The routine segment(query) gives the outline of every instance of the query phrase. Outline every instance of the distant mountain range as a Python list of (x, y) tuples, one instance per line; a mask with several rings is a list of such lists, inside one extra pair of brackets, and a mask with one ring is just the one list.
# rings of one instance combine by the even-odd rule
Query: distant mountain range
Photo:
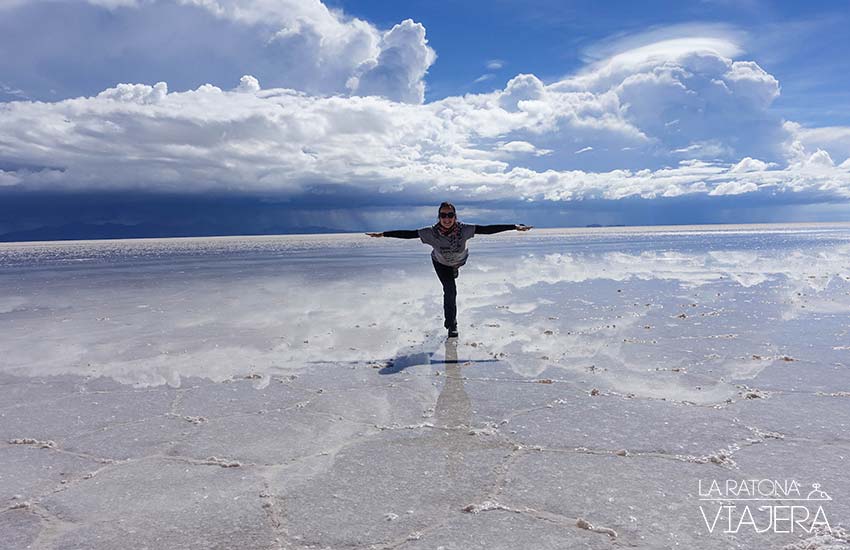
[(109, 223), (102, 224), (72, 223), (59, 226), (40, 227), (35, 229), (9, 232), (0, 235), (0, 242), (15, 242), (38, 241), (152, 238), (193, 237), (243, 235), (313, 234), (348, 233), (353, 231), (320, 226), (273, 227), (260, 232), (247, 232), (238, 228), (218, 228), (206, 230), (195, 227), (170, 227), (154, 224), (129, 225)]

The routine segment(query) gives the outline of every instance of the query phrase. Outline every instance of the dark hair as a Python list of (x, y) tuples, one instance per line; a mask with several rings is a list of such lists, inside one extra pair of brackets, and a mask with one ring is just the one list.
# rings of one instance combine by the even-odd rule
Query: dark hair
[(454, 205), (452, 203), (443, 201), (440, 205), (438, 209), (438, 217), (440, 212), (440, 211), (444, 209), (445, 208), (451, 208), (451, 209), (456, 215), (456, 209)]

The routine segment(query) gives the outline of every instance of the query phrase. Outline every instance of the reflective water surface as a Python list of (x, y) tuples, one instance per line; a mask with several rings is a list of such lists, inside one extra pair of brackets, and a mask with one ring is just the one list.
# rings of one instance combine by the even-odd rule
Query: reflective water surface
[[(475, 237), (458, 281), (460, 338), (447, 340), (442, 325), (441, 288), (424, 245), (417, 242), (347, 235), (16, 244), (0, 245), (0, 504), (0, 539), (20, 548), (165, 548), (453, 548), (494, 550), (627, 547), (641, 549), (847, 548), (850, 511), (850, 337), (850, 225), (542, 230)], [(714, 480), (793, 480), (807, 491), (817, 485), (833, 498), (823, 505), (833, 530), (811, 524), (794, 532), (710, 530), (698, 488)]]
[[(813, 370), (847, 367), (850, 357), (850, 225), (771, 225), (656, 228), (561, 229), (479, 236), (470, 241), (471, 255), (458, 280), (460, 337), (457, 348), (460, 360), (499, 359), (519, 378), (571, 378), (603, 391), (701, 403), (719, 403), (745, 390), (750, 381), (791, 364)], [(78, 375), (105, 376), (139, 387), (180, 384), (187, 375), (219, 381), (253, 374), (261, 387), (272, 376), (320, 364), (330, 369), (355, 364), (389, 365), (400, 358), (408, 358), (407, 370), (441, 355), (444, 338), (439, 282), (430, 264), (428, 247), (412, 240), (371, 239), (363, 235), (329, 235), (0, 244), (0, 371), (20, 376)], [(811, 377), (807, 383), (817, 390), (830, 391), (830, 382)]]

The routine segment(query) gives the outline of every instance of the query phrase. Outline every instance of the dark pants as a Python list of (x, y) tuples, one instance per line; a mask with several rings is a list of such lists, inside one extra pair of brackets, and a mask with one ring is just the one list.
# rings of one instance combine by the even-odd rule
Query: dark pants
[(443, 287), (444, 294), (443, 299), (445, 320), (444, 325), (447, 329), (456, 326), (457, 322), (456, 318), (457, 314), (456, 300), (457, 290), (455, 280), (457, 269), (452, 267), (441, 264), (432, 258), (433, 265)]

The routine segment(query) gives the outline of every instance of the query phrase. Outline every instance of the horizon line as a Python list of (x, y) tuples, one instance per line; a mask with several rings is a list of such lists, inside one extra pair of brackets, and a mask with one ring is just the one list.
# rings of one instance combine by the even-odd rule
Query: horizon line
[[(631, 232), (635, 230), (647, 229), (656, 231), (671, 230), (688, 230), (721, 231), (725, 228), (736, 228), (740, 230), (754, 229), (766, 227), (805, 228), (850, 227), (850, 221), (814, 221), (812, 222), (774, 222), (728, 223), (672, 224), (642, 225), (634, 225), (618, 224), (614, 225), (590, 224), (582, 226), (559, 226), (555, 227), (533, 226), (533, 230), (542, 231), (564, 230), (581, 231), (596, 231), (611, 232), (624, 231)], [(247, 238), (290, 237), (304, 237), (311, 236), (318, 237), (341, 236), (360, 234), (366, 235), (366, 231), (354, 230), (342, 230), (337, 232), (309, 233), (268, 233), (189, 235), (175, 236), (132, 237), (80, 239), (69, 238), (65, 239), (8, 241), (3, 241), (0, 233), (0, 248), (4, 245), (116, 241), (132, 241), (210, 239)]]

